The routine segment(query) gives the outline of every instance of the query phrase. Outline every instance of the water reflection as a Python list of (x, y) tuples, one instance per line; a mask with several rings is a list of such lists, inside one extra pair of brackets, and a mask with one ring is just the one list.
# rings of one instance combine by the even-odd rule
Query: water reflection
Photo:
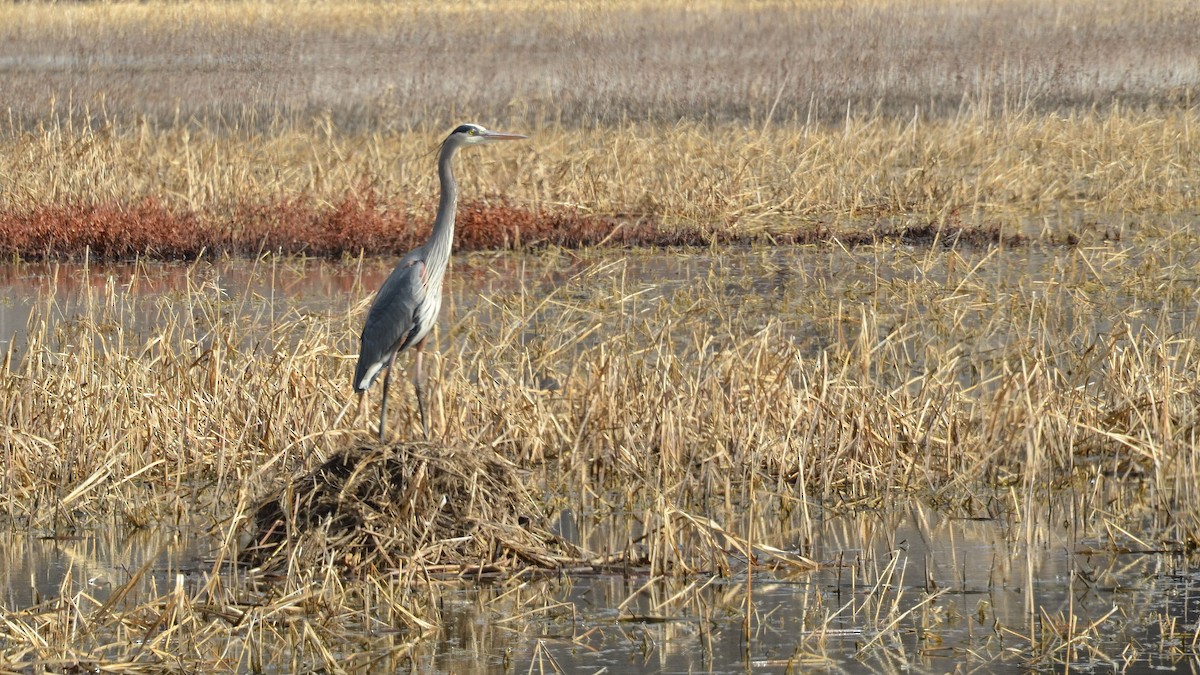
[(138, 586), (135, 595), (160, 594), (171, 590), (180, 576), (194, 577), (202, 572), (202, 560), (211, 558), (212, 543), (188, 531), (147, 530), (129, 531), (104, 530), (65, 535), (12, 530), (0, 532), (0, 551), (4, 552), (0, 571), (0, 586), (3, 590), (3, 607), (9, 611), (19, 611), (53, 599), (85, 593), (100, 603), (107, 601), (115, 591), (136, 577)]
[[(1195, 636), (1200, 615), (1200, 572), (1188, 559), (1174, 554), (1101, 552), (1082, 544), (1073, 528), (1055, 524), (1048, 511), (1037, 513), (1036, 535), (1030, 540), (1026, 524), (997, 519), (953, 518), (916, 500), (894, 508), (828, 515), (812, 531), (810, 555), (824, 563), (818, 571), (801, 574), (756, 569), (748, 581), (745, 566), (729, 577), (650, 578), (643, 573), (551, 577), (495, 585), (455, 584), (436, 587), (441, 628), (390, 665), (441, 673), (564, 672), (805, 672), (818, 667), (826, 671), (947, 672), (962, 663), (1009, 669), (1060, 669), (1069, 657), (1078, 667), (1106, 672), (1129, 668), (1195, 666)], [(97, 532), (69, 539), (49, 539), (15, 531), (0, 535), (5, 557), (0, 575), (4, 612), (19, 612), (59, 597), (90, 596), (98, 607), (119, 592), (123, 603), (136, 605), (169, 595), (178, 586), (197, 593), (212, 570), (214, 543), (198, 532)], [(261, 591), (226, 565), (224, 583), (244, 586), (247, 600), (257, 600)], [(1069, 651), (1057, 637), (1073, 621), (1082, 640)], [(619, 517), (606, 526), (621, 530)]]
[[(482, 253), (456, 256), (447, 283), (441, 334), (474, 313), (497, 314), (492, 298), (524, 297), (531, 307), (547, 302), (518, 336), (522, 341), (554, 329), (558, 305), (580, 306), (619, 295), (624, 298), (617, 310), (624, 323), (604, 322), (603, 331), (622, 331), (650, 308), (669, 305), (731, 337), (747, 336), (776, 321), (786, 337), (815, 353), (827, 345), (854, 340), (864, 310), (907, 342), (915, 353), (923, 348), (921, 330), (927, 319), (961, 307), (956, 329), (984, 333), (975, 351), (1002, 350), (1013, 335), (997, 329), (993, 312), (972, 310), (972, 305), (1052, 305), (1056, 324), (1066, 335), (1079, 331), (1082, 342), (1110, 331), (1117, 316), (1132, 323), (1169, 321), (1166, 330), (1183, 331), (1198, 319), (1194, 303), (1161, 292), (1163, 285), (1178, 286), (1175, 278), (1200, 264), (1200, 250), (1169, 254), (1171, 264), (1146, 280), (1158, 289), (1150, 296), (1120, 271), (1126, 267), (1159, 267), (1162, 251), (1135, 247), (1092, 250), (1052, 249), (1006, 253), (995, 250), (934, 251), (886, 246), (856, 249), (791, 247), (660, 254), (633, 252), (617, 257), (564, 252), (524, 255)], [(170, 302), (199, 287), (224, 296), (242, 312), (271, 321), (299, 313), (343, 315), (358, 311), (391, 270), (393, 259), (330, 261), (270, 259), (257, 261), (229, 260), (188, 264), (134, 263), (84, 266), (76, 264), (0, 264), (0, 350), (15, 339), (18, 347), (31, 313), (51, 321), (68, 321), (81, 314), (84, 303), (160, 297)], [(124, 329), (134, 338), (153, 333), (158, 316), (143, 309), (153, 303), (141, 302)], [(1013, 325), (1010, 332), (1025, 337), (1035, 325)], [(46, 304), (46, 312), (32, 312), (38, 302)]]
[[(859, 671), (864, 665), (883, 671), (946, 672), (965, 662), (1022, 667), (1048, 667), (1082, 657), (1049, 638), (1073, 620), (1078, 628), (1096, 622), (1099, 628), (1087, 638), (1083, 662), (1104, 671), (1134, 663), (1168, 664), (1195, 658), (1195, 646), (1183, 648), (1179, 634), (1163, 636), (1165, 626), (1194, 633), (1200, 613), (1200, 572), (1183, 556), (1152, 553), (1116, 555), (1081, 544), (1077, 528), (1049, 517), (1054, 508), (1038, 514), (1032, 534), (1023, 523), (994, 519), (951, 517), (915, 500), (895, 509), (829, 515), (812, 532), (808, 555), (824, 563), (815, 573), (783, 576), (756, 571), (748, 587), (745, 573), (729, 578), (650, 581), (641, 577), (605, 577), (568, 581), (551, 594), (568, 602), (571, 635), (586, 637), (563, 641), (565, 616), (539, 624), (542, 635), (561, 636), (527, 648), (524, 662), (538, 664), (542, 652), (569, 671), (744, 672), (762, 667)], [(463, 664), (448, 659), (438, 663), (447, 671), (457, 671)]]

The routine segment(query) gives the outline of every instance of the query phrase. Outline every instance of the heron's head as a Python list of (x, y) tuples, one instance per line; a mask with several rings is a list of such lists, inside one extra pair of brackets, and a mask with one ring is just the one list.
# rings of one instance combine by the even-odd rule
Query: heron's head
[(505, 140), (518, 140), (527, 138), (527, 136), (516, 134), (506, 133), (489, 130), (479, 125), (467, 123), (459, 126), (447, 137), (443, 144), (457, 148), (465, 145), (482, 144)]

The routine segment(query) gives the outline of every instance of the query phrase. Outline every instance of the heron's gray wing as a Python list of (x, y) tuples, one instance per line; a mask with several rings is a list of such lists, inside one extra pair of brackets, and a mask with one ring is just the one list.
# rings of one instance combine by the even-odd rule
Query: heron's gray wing
[(420, 259), (407, 259), (402, 261), (383, 284), (368, 313), (361, 335), (360, 354), (354, 380), (355, 389), (366, 390), (392, 355), (403, 343), (414, 327), (414, 316), (417, 308), (423, 300), (425, 292), (422, 278), (425, 266)]

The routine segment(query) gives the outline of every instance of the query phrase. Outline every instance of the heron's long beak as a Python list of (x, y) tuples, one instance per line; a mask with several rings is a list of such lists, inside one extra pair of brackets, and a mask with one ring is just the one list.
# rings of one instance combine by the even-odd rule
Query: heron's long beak
[(516, 140), (527, 139), (528, 136), (517, 134), (492, 131), (488, 130), (482, 135), (485, 139), (490, 141), (495, 140)]

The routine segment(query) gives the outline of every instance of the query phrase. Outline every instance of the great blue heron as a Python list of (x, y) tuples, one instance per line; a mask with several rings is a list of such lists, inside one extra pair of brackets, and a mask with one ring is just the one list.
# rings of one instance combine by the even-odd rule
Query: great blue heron
[(387, 409), (388, 389), (395, 355), (411, 347), (415, 348), (414, 381), (423, 434), (428, 439), (428, 427), (421, 376), (423, 346), (440, 312), (443, 281), (451, 250), (455, 219), (457, 188), (451, 165), (452, 158), (458, 149), (468, 145), (528, 138), (522, 135), (491, 131), (475, 124), (463, 124), (455, 129), (442, 143), (438, 156), (438, 171), (441, 195), (430, 238), (426, 243), (405, 255), (381, 287), (368, 313), (361, 335), (361, 347), (354, 380), (361, 410), (365, 394), (381, 370), (386, 368), (379, 424), (379, 440), (384, 441)]

